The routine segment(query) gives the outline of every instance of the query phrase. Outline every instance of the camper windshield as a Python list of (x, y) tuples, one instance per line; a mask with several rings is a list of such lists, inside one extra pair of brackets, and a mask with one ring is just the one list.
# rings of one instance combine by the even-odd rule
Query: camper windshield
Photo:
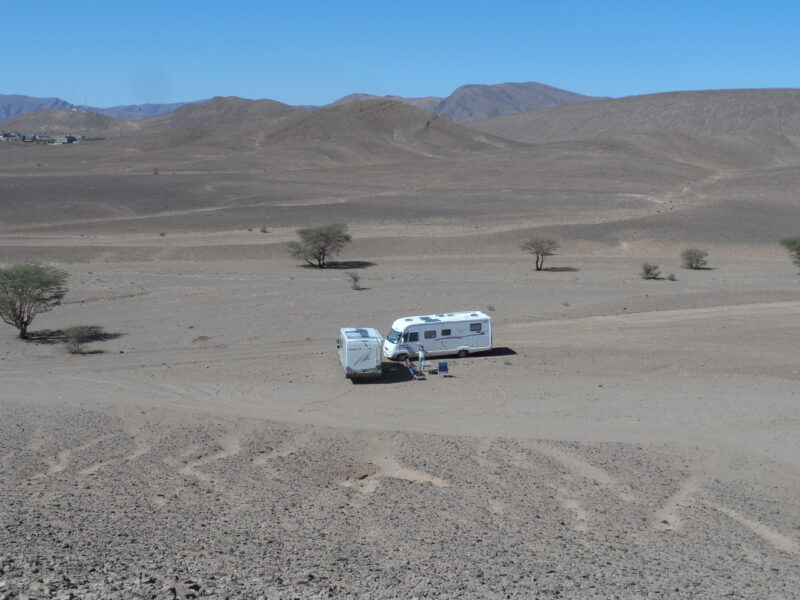
[(391, 329), (387, 337), (387, 341), (390, 343), (397, 344), (400, 339), (401, 333), (393, 329)]

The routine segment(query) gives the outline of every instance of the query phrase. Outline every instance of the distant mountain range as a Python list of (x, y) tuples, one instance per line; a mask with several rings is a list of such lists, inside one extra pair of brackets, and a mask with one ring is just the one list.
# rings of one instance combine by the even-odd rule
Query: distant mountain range
[[(125, 105), (106, 108), (102, 108), (87, 106), (76, 106), (77, 110), (92, 112), (111, 117), (132, 121), (144, 119), (169, 113), (189, 103), (185, 102), (177, 102), (179, 103), (159, 104)], [(199, 100), (190, 103), (197, 103), (204, 102), (207, 100)]]
[[(381, 98), (396, 100), (438, 115), (455, 122), (464, 122), (556, 106), (588, 101), (594, 98), (537, 83), (507, 83), (495, 85), (463, 85), (446, 98), (435, 97), (407, 98), (399, 96), (386, 96)], [(170, 113), (187, 104), (201, 103), (207, 100), (180, 103), (131, 105), (103, 108), (73, 104), (58, 98), (40, 98), (18, 95), (0, 95), (0, 123), (28, 112), (44, 110), (72, 110), (95, 113), (129, 121), (137, 121)], [(326, 106), (335, 106), (368, 99), (377, 99), (381, 97), (372, 94), (356, 93), (341, 98)], [(320, 107), (298, 106), (297, 109), (311, 109)], [(269, 99), (262, 102), (274, 102)]]
[(58, 98), (39, 98), (20, 95), (6, 95), (0, 94), (0, 122), (16, 117), (28, 112), (47, 110), (69, 110), (75, 107), (71, 104)]
[[(381, 118), (402, 106), (417, 111), (412, 121), (440, 128), (443, 123), (467, 126), (472, 133), (492, 134), (494, 146), (498, 138), (531, 144), (616, 137), (639, 134), (735, 135), (779, 135), (800, 136), (800, 89), (720, 90), (664, 93), (613, 99), (595, 99), (542, 85), (528, 83), (491, 86), (462, 86), (445, 99), (388, 97), (378, 98), (364, 93), (347, 96), (325, 107), (292, 106), (271, 100), (250, 100), (234, 97), (219, 97), (203, 102), (182, 104), (176, 109), (136, 120), (126, 120), (74, 107), (55, 98), (25, 100), (40, 110), (20, 113), (19, 104), (0, 104), (18, 116), (0, 123), (0, 130), (30, 134), (64, 135), (69, 134), (103, 138), (147, 134), (181, 133), (182, 143), (192, 140), (215, 140), (231, 148), (239, 144), (280, 144), (285, 139), (307, 139), (312, 143), (329, 139), (332, 131), (344, 138), (356, 136), (361, 129), (358, 118), (369, 118), (376, 131), (380, 130)], [(397, 125), (396, 135), (404, 137), (405, 126)], [(470, 141), (467, 146), (480, 139), (462, 132)], [(156, 112), (167, 105), (151, 105), (150, 111)], [(407, 117), (398, 113), (393, 116), (403, 122)], [(370, 110), (359, 110), (359, 105), (370, 105)], [(416, 148), (416, 142), (408, 138), (407, 142)], [(331, 111), (353, 106), (353, 110)]]
[[(104, 108), (81, 105), (75, 105), (59, 98), (40, 98), (21, 95), (8, 95), (0, 94), (0, 122), (5, 121), (29, 112), (44, 110), (73, 110), (94, 113), (110, 117), (133, 121), (160, 115), (173, 111), (188, 103), (152, 104), (129, 105)], [(206, 100), (198, 100), (197, 102), (203, 102)]]

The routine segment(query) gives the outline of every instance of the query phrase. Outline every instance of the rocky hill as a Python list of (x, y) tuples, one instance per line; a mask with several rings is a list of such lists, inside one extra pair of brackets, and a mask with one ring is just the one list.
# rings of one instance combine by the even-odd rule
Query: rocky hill
[(473, 127), (492, 134), (530, 143), (591, 139), (649, 133), (704, 135), (763, 134), (800, 135), (800, 89), (752, 89), (672, 92), (589, 102), (488, 119), (472, 123)]
[(95, 113), (72, 110), (43, 110), (32, 112), (28, 112), (0, 124), (0, 129), (27, 135), (78, 135), (104, 138), (136, 133), (138, 129), (137, 125), (129, 121), (109, 117)]
[(69, 110), (74, 106), (60, 98), (39, 98), (20, 95), (10, 95), (0, 94), (0, 122), (8, 120), (28, 112), (46, 110)]
[(76, 107), (81, 110), (98, 113), (103, 115), (126, 120), (135, 121), (169, 113), (187, 104), (186, 102), (177, 102), (179, 103), (155, 104), (150, 103), (134, 105), (123, 105), (104, 108), (88, 106), (82, 106)]
[(142, 132), (191, 130), (198, 129), (209, 129), (217, 127), (235, 125), (248, 122), (267, 120), (288, 115), (302, 109), (271, 100), (251, 100), (234, 97), (216, 97), (203, 103), (187, 104), (170, 113), (146, 119), (139, 122)]
[(522, 113), (547, 108), (587, 102), (595, 98), (534, 82), (525, 83), (506, 83), (494, 85), (465, 85), (458, 88), (437, 106), (435, 113), (454, 122), (469, 122), (504, 115)]
[[(457, 123), (469, 122), (504, 115), (521, 113), (539, 109), (589, 101), (595, 98), (534, 82), (525, 83), (507, 83), (492, 85), (483, 85), (473, 84), (461, 86), (445, 98), (434, 97), (408, 98), (397, 96), (385, 96), (382, 98), (396, 100), (435, 114)], [(370, 99), (379, 99), (376, 95), (359, 93), (347, 95), (331, 104), (338, 105)]]

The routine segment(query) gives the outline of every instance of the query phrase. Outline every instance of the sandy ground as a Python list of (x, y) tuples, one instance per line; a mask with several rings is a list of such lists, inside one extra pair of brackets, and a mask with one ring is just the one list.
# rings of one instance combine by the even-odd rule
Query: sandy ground
[[(262, 134), (149, 136), (65, 147), (0, 144), (0, 263), (53, 261), (70, 271), (70, 292), (62, 306), (35, 318), (31, 342), (18, 341), (11, 326), (0, 330), (0, 598), (447, 598), (800, 598), (800, 359), (800, 276), (776, 241), (799, 233), (800, 143), (784, 136), (650, 136), (488, 149), (469, 131), (425, 138), (425, 124), (388, 119), (338, 136), (339, 122), (296, 131), (293, 143), (265, 144)], [(406, 370), (387, 363), (381, 382), (354, 384), (345, 379), (336, 359), (334, 336), (343, 325), (387, 328), (397, 316), (481, 309), (494, 316), (494, 352), (449, 361), (452, 377), (410, 382)], [(341, 256), (345, 268), (314, 270), (291, 264), (285, 246), (299, 226), (347, 222), (355, 240)], [(558, 237), (563, 249), (537, 273), (518, 245), (528, 235)], [(100, 333), (81, 356), (65, 352), (63, 328), (94, 325)], [(680, 250), (700, 246), (711, 251), (709, 271), (679, 269)], [(638, 275), (643, 261), (655, 262), (678, 280), (644, 281)], [(349, 289), (350, 270), (360, 272), (362, 291)]]
[[(641, 255), (561, 255), (547, 259), (552, 271), (535, 273), (528, 257), (487, 253), (477, 256), (366, 253), (356, 244), (343, 258), (374, 263), (361, 270), (363, 291), (351, 291), (345, 269), (316, 270), (297, 267), (281, 256), (258, 261), (148, 259), (67, 264), (71, 291), (62, 306), (35, 319), (33, 342), (17, 341), (12, 327), (0, 329), (0, 598), (353, 597), (800, 598), (800, 360), (800, 279), (786, 257), (738, 258), (712, 253), (710, 271), (684, 271), (673, 254), (648, 256), (679, 281), (640, 280)], [(494, 316), (496, 351), (449, 361), (453, 377), (410, 381), (404, 370), (389, 362), (382, 382), (354, 384), (344, 378), (335, 355), (334, 337), (340, 326), (374, 326), (385, 332), (396, 316), (478, 308)], [(96, 325), (106, 333), (82, 355), (67, 355), (59, 330), (73, 324)], [(88, 240), (52, 241), (65, 254)], [(14, 237), (0, 239), (10, 252)]]

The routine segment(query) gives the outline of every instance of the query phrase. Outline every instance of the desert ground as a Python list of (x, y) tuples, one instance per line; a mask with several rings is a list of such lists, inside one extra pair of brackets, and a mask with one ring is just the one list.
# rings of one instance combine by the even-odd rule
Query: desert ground
[[(30, 341), (18, 340), (13, 327), (0, 328), (0, 598), (508, 598), (800, 598), (800, 359), (800, 275), (775, 240), (797, 232), (799, 153), (795, 138), (638, 138), (479, 150), (427, 159), (363, 154), (310, 159), (303, 147), (224, 157), (124, 147), (120, 140), (73, 148), (0, 148), (0, 262), (36, 261), (54, 263), (70, 272), (69, 292), (61, 305), (35, 318)], [(396, 317), (477, 308), (494, 317), (494, 351), (448, 360), (452, 376), (413, 381), (401, 365), (386, 361), (381, 381), (356, 383), (346, 380), (337, 361), (335, 335), (344, 326), (387, 328)], [(287, 257), (285, 245), (299, 225), (346, 221), (354, 238), (331, 269), (306, 268)], [(539, 273), (518, 246), (524, 236), (546, 232), (557, 236), (563, 245)], [(66, 353), (62, 329), (78, 323), (102, 328), (83, 354)], [(680, 269), (679, 251), (691, 245), (710, 250), (708, 270)], [(644, 281), (638, 272), (647, 260), (678, 280)], [(351, 290), (347, 272), (359, 273), (363, 290)]]

